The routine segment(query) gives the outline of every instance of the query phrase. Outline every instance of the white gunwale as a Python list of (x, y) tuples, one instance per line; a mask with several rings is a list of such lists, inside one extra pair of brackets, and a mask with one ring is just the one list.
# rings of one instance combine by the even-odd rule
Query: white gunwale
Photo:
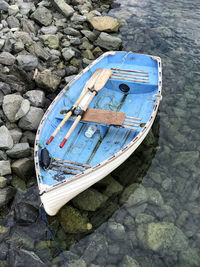
[[(146, 136), (151, 128), (157, 113), (162, 96), (162, 74), (161, 61), (160, 57), (148, 55), (154, 60), (157, 61), (158, 67), (158, 89), (159, 95), (156, 99), (152, 113), (145, 125), (138, 135), (125, 147), (113, 155), (109, 158), (97, 165), (87, 169), (81, 173), (76, 175), (72, 177), (57, 183), (57, 184), (50, 186), (42, 183), (39, 164), (39, 146), (38, 142), (40, 138), (40, 134), (44, 124), (49, 114), (52, 110), (54, 106), (58, 101), (67, 91), (70, 87), (76, 80), (90, 69), (94, 65), (105, 57), (111, 55), (113, 55), (117, 52), (113, 51), (110, 51), (105, 53), (100, 57), (94, 61), (83, 70), (63, 88), (53, 101), (45, 113), (40, 123), (36, 134), (34, 150), (34, 156), (36, 173), (40, 196), (42, 201), (45, 207), (45, 202), (46, 197), (44, 196), (53, 191), (58, 191), (58, 195), (61, 187), (66, 187), (62, 189), (67, 190), (66, 186), (71, 184), (72, 182), (77, 181), (84, 177), (89, 176), (93, 172), (99, 171), (107, 166), (114, 161), (120, 161), (120, 164), (116, 165), (111, 171), (113, 170), (125, 161), (135, 150), (139, 146)], [(50, 215), (55, 215), (59, 209), (63, 206), (63, 204), (58, 207), (56, 211), (51, 209), (46, 202), (46, 212)], [(88, 187), (95, 183), (103, 177), (97, 180), (94, 179), (94, 182), (90, 182), (90, 185), (86, 187)], [(129, 155), (123, 158), (123, 161), (121, 158), (123, 154)], [(120, 53), (129, 53), (124, 51), (123, 51), (122, 51), (116, 53)], [(79, 193), (85, 190), (87, 188), (83, 188)]]

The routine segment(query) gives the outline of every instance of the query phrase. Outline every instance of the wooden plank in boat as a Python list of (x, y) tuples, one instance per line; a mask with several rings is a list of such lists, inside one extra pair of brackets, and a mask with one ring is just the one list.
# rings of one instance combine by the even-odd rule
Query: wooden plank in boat
[(122, 125), (124, 121), (125, 117), (125, 113), (121, 112), (107, 110), (95, 109), (88, 109), (85, 113), (82, 119), (82, 120), (92, 122), (100, 123), (105, 124), (118, 125)]

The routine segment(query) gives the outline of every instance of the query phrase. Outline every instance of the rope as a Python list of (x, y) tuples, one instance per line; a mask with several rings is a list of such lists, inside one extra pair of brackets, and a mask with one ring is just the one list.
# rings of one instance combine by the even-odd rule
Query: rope
[(43, 221), (47, 228), (51, 236), (51, 237), (55, 244), (56, 248), (61, 256), (65, 265), (66, 266), (67, 266), (67, 262), (64, 256), (58, 246), (49, 227), (48, 222), (46, 218), (44, 209), (43, 208), (41, 204), (40, 208), (41, 212), (41, 220)]

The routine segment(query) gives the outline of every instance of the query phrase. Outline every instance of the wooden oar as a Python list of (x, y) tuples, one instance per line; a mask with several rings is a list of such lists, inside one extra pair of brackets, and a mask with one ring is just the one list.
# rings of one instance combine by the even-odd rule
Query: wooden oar
[[(108, 69), (103, 69), (103, 70), (98, 77), (94, 86), (94, 90), (82, 110), (85, 111), (86, 111), (89, 105), (96, 94), (98, 92), (104, 87), (110, 77), (112, 73), (112, 71)], [(60, 148), (62, 148), (74, 130), (81, 119), (83, 117), (80, 115), (78, 115), (76, 119), (67, 133), (60, 145)]]
[(88, 90), (93, 88), (95, 84), (95, 82), (100, 74), (103, 70), (104, 69), (97, 69), (91, 77), (86, 83), (81, 94), (78, 99), (74, 104), (71, 109), (71, 110), (68, 111), (66, 115), (55, 130), (49, 139), (46, 143), (47, 146), (55, 137), (61, 129), (67, 120), (71, 117), (72, 113), (72, 110), (76, 108), (82, 100), (88, 91)]

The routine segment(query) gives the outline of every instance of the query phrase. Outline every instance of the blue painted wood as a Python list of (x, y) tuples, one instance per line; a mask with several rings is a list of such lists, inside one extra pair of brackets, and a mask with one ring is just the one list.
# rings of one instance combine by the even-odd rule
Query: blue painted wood
[[(84, 136), (89, 124), (85, 122), (79, 122), (79, 123), (65, 145), (62, 149), (59, 146), (61, 142), (73, 123), (71, 119), (67, 121), (61, 130), (50, 144), (46, 146), (46, 142), (64, 117), (59, 111), (69, 109), (78, 98), (85, 84), (95, 70), (101, 68), (106, 68), (110, 69), (115, 68), (148, 72), (149, 83), (145, 83), (129, 81), (122, 81), (110, 78), (105, 86), (93, 100), (90, 104), (89, 108), (112, 110), (124, 112), (129, 116), (140, 118), (142, 123), (146, 123), (151, 115), (153, 110), (154, 103), (153, 99), (153, 95), (158, 93), (158, 69), (157, 62), (149, 56), (122, 52), (116, 52), (115, 55), (105, 57), (92, 67), (70, 86), (68, 90), (57, 102), (50, 113), (42, 128), (39, 142), (41, 147), (46, 147), (50, 153), (51, 157), (69, 160), (82, 163), (87, 163), (91, 165), (95, 165), (107, 159), (120, 150), (133, 140), (142, 129), (138, 126), (137, 130), (132, 130), (111, 126), (100, 125), (91, 139)], [(61, 172), (58, 172), (51, 169), (45, 170), (40, 166), (40, 171), (43, 178), (43, 183), (49, 185), (53, 185), (62, 180), (67, 179), (73, 175), (67, 175)], [(130, 91), (126, 94), (118, 88), (122, 82), (130, 87)]]

